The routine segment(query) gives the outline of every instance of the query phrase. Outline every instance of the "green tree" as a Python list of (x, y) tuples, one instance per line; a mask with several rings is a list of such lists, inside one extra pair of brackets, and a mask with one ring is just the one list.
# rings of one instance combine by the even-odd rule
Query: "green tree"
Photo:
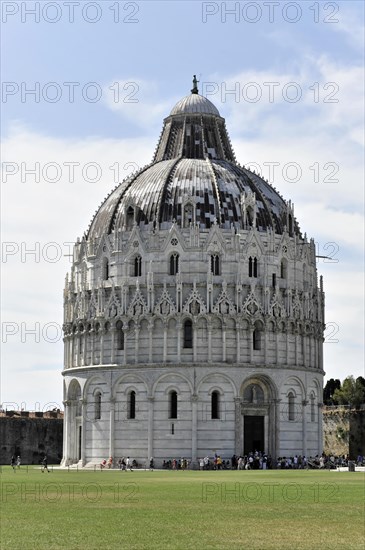
[(324, 386), (323, 395), (323, 403), (326, 405), (332, 405), (333, 403), (333, 396), (336, 389), (340, 389), (341, 387), (341, 383), (339, 379), (334, 379), (332, 378), (327, 381), (325, 388)]
[(333, 398), (334, 402), (341, 404), (345, 404), (353, 406), (358, 407), (365, 402), (365, 385), (363, 384), (362, 377), (356, 379), (352, 376), (348, 376), (343, 382), (341, 388), (334, 391)]

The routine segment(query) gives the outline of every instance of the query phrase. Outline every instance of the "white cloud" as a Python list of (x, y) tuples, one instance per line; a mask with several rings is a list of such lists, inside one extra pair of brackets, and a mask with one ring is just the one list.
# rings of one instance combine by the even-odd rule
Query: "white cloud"
[(121, 80), (116, 78), (112, 80), (103, 87), (103, 98), (105, 98), (105, 104), (113, 111), (137, 125), (147, 130), (154, 124), (161, 124), (163, 118), (168, 115), (174, 104), (167, 99), (161, 99), (161, 91), (155, 83), (138, 78), (131, 77)]
[[(324, 55), (314, 58), (310, 55), (304, 55), (301, 64), (290, 71), (247, 71), (232, 75), (214, 75), (209, 81), (213, 83), (208, 90), (215, 91), (208, 98), (217, 103), (220, 110), (225, 112), (232, 133), (254, 134), (260, 136), (271, 136), (273, 142), (291, 133), (294, 140), (300, 140), (303, 132), (306, 140), (314, 135), (330, 138), (330, 131), (333, 138), (342, 143), (348, 141), (362, 145), (363, 141), (362, 125), (364, 106), (363, 101), (364, 89), (363, 80), (364, 70), (362, 65), (345, 65), (330, 59)], [(236, 94), (228, 93), (228, 90), (235, 90)], [(340, 130), (335, 134), (336, 129)]]
[(362, 54), (364, 46), (364, 22), (363, 4), (359, 1), (359, 11), (354, 11), (354, 1), (348, 4), (352, 4), (351, 9), (348, 9), (345, 2), (342, 2), (340, 6), (337, 23), (330, 25), (330, 29), (343, 35), (348, 43)]

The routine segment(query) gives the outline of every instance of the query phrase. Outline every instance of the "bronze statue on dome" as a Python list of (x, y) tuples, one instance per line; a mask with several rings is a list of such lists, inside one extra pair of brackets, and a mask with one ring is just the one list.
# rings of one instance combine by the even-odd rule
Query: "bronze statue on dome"
[(197, 80), (196, 75), (193, 75), (193, 87), (191, 91), (192, 94), (197, 94), (199, 93), (198, 89), (198, 85), (197, 87), (199, 81)]

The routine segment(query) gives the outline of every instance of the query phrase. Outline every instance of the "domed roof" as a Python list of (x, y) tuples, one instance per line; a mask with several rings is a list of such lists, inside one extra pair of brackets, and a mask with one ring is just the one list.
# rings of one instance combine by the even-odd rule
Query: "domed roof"
[(125, 180), (112, 191), (96, 213), (87, 233), (87, 238), (99, 237), (103, 234), (128, 228), (128, 211), (133, 213), (133, 221), (143, 229), (149, 229), (158, 225), (162, 229), (167, 229), (174, 223), (185, 225), (183, 210), (188, 206), (194, 212), (191, 218), (203, 230), (217, 224), (222, 228), (248, 229), (252, 225), (260, 231), (272, 230), (281, 235), (287, 226), (290, 234), (300, 234), (299, 226), (293, 218), (291, 206), (260, 176), (237, 164), (224, 120), (211, 102), (198, 94), (195, 80), (191, 95), (185, 97), (177, 103), (165, 121), (152, 163)]
[(220, 116), (219, 112), (212, 102), (205, 97), (195, 93), (190, 93), (192, 94), (186, 96), (176, 103), (172, 110), (171, 109), (170, 115), (189, 114), (209, 114), (213, 115)]
[(96, 214), (89, 231), (89, 236), (96, 237), (120, 229), (125, 229), (128, 208), (135, 210), (135, 221), (142, 228), (148, 228), (150, 223), (160, 224), (161, 229), (169, 228), (174, 221), (181, 226), (184, 204), (191, 204), (195, 210), (194, 219), (201, 229), (209, 228), (215, 223), (224, 228), (247, 229), (253, 220), (244, 220), (242, 204), (244, 200), (251, 200), (255, 211), (257, 229), (263, 231), (271, 228), (277, 233), (281, 234), (288, 222), (286, 202), (263, 179), (244, 168), (222, 160), (185, 159), (181, 158), (162, 161), (154, 163), (128, 179), (112, 192)]

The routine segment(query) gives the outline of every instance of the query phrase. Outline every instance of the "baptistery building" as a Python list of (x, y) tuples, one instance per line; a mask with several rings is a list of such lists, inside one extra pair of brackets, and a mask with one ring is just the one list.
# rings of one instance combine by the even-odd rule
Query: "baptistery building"
[(152, 162), (115, 187), (96, 211), (84, 236), (75, 243), (71, 272), (67, 275), (64, 293), (64, 402), (65, 408), (63, 466), (75, 463), (85, 466), (99, 463), (103, 458), (128, 456), (143, 465), (153, 456), (156, 465), (173, 458), (188, 458), (194, 468), (199, 457), (218, 453), (223, 459), (257, 450), (276, 456), (314, 455), (322, 451), (322, 412), (324, 301), (322, 280), (317, 277), (315, 243), (303, 234), (296, 219), (293, 204), (257, 174), (237, 162), (223, 117), (211, 101), (199, 94), (196, 79), (190, 94), (179, 101), (165, 119)]

